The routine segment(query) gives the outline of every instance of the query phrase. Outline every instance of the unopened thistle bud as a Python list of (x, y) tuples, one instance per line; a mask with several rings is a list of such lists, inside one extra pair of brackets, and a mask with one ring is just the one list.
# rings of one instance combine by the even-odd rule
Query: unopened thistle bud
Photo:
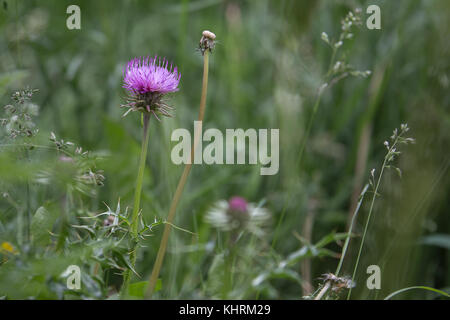
[(216, 35), (213, 33), (207, 30), (206, 30), (202, 32), (202, 37), (200, 40), (199, 47), (203, 55), (204, 55), (205, 51), (208, 50), (209, 50), (211, 53), (215, 46), (215, 43)]
[(106, 227), (110, 226), (114, 224), (115, 218), (113, 215), (109, 215), (103, 222), (103, 225)]

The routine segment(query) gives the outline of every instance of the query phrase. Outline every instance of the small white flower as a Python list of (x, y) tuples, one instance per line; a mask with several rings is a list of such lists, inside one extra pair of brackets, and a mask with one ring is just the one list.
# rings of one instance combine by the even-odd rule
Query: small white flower
[(334, 47), (335, 45), (335, 48), (338, 48), (342, 46), (343, 44), (343, 42), (341, 41), (337, 41), (339, 42), (335, 43)]

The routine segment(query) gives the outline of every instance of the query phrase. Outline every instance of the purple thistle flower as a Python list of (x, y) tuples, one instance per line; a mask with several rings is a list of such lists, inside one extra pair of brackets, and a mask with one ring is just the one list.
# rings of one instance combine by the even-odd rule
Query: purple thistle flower
[(246, 212), (247, 212), (247, 201), (243, 198), (238, 196), (234, 196), (228, 201), (229, 209), (233, 211)]
[(168, 61), (164, 58), (161, 64), (161, 59), (156, 56), (153, 58), (134, 58), (128, 63), (124, 71), (124, 83), (123, 87), (133, 93), (138, 94), (152, 93), (156, 92), (162, 94), (178, 91), (178, 87), (181, 76), (177, 71), (177, 67), (173, 68), (172, 64), (168, 69)]
[(169, 68), (168, 62), (165, 58), (162, 60), (156, 56), (154, 58), (146, 57), (135, 58), (128, 62), (123, 72), (123, 87), (129, 91), (130, 95), (127, 100), (127, 104), (121, 106), (129, 108), (124, 116), (131, 111), (138, 111), (151, 113), (159, 120), (158, 115), (171, 116), (169, 112), (173, 109), (162, 101), (163, 96), (169, 93), (179, 91), (178, 87), (181, 77), (176, 66), (171, 64)]
[(244, 198), (239, 196), (234, 196), (227, 201), (223, 200), (216, 202), (212, 208), (207, 213), (205, 220), (210, 223), (215, 227), (224, 231), (237, 231), (245, 229), (257, 235), (263, 235), (263, 231), (262, 228), (270, 218), (270, 214), (268, 210), (248, 201)]

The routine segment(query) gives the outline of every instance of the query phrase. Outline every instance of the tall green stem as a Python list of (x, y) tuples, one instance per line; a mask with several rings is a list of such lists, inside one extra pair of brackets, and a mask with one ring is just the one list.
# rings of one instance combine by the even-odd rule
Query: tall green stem
[[(353, 273), (352, 278), (352, 282), (354, 281), (355, 277), (358, 267), (360, 258), (364, 244), (367, 231), (370, 221), (373, 210), (375, 199), (378, 193), (378, 190), (381, 180), (386, 164), (388, 156), (386, 156), (384, 160), (378, 180), (376, 185), (370, 206), (370, 207), (367, 220), (365, 226), (361, 242), (359, 249), (358, 254)], [(347, 296), (347, 300), (350, 299), (352, 288), (350, 288)]]
[[(194, 158), (194, 151), (196, 148), (201, 132), (194, 132), (194, 144), (191, 149), (190, 162), (186, 164), (174, 195), (169, 211), (162, 238), (155, 262), (150, 279), (148, 288), (146, 294), (146, 298), (150, 298), (154, 291), (164, 258), (167, 247), (168, 241), (176, 210), (184, 188), (186, 182), (189, 175)], [(205, 111), (207, 91), (209, 54), (208, 49), (204, 53), (204, 64), (203, 68), (202, 91), (198, 121), (203, 121)]]
[[(387, 164), (390, 160), (392, 151), (394, 152), (399, 139), (405, 131), (402, 131), (399, 136), (398, 135), (393, 144), (389, 147), (388, 152), (384, 158), (384, 159), (378, 179), (375, 187), (374, 192), (370, 206), (367, 220), (365, 225), (364, 230), (355, 265), (352, 277), (352, 282), (354, 281), (358, 267), (360, 258), (364, 244), (366, 235), (370, 221), (374, 206), (375, 200), (378, 194), (379, 187), (383, 174), (384, 170), (387, 166)], [(349, 300), (352, 292), (352, 288), (350, 288), (347, 296), (347, 300)]]
[(336, 277), (338, 277), (342, 267), (343, 263), (348, 247), (350, 239), (356, 218), (364, 198), (364, 196), (367, 190), (369, 185), (367, 184), (366, 184), (361, 193), (359, 197), (359, 200), (354, 212), (349, 228), (348, 232), (342, 251), (339, 263), (335, 272)]
[[(140, 208), (140, 202), (143, 180), (148, 147), (149, 139), (149, 123), (150, 115), (146, 113), (143, 116), (143, 138), (140, 157), (137, 180), (136, 185), (134, 197), (134, 202), (131, 223), (130, 229), (134, 241), (130, 255), (130, 261), (133, 268), (135, 267), (137, 246), (138, 242), (138, 219)], [(121, 295), (122, 297), (126, 297), (128, 294), (128, 288), (131, 276), (131, 269), (126, 269), (124, 276), (124, 281), (122, 286)]]
[(236, 241), (238, 234), (233, 233), (228, 235), (226, 240), (225, 245), (227, 249), (224, 256), (224, 272), (222, 292), (222, 299), (224, 300), (229, 299), (229, 293), (232, 292), (233, 286), (233, 271), (236, 260), (236, 252), (237, 248)]

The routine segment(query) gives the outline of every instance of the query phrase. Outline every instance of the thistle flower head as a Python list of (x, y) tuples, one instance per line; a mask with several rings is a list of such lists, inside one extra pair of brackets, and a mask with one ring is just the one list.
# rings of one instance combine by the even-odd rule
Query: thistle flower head
[(212, 52), (213, 48), (214, 49), (216, 41), (216, 36), (213, 32), (206, 30), (205, 29), (202, 33), (202, 36), (200, 40), (199, 47), (199, 48), (203, 55), (204, 55), (205, 51), (209, 50), (209, 52)]
[(237, 231), (246, 230), (256, 235), (263, 235), (263, 232), (261, 228), (267, 221), (270, 217), (268, 210), (252, 203), (248, 203), (244, 198), (236, 196), (227, 201), (223, 200), (217, 201), (207, 214), (206, 221), (215, 227), (223, 231)]
[(144, 58), (134, 58), (128, 63), (124, 71), (124, 83), (123, 87), (135, 94), (157, 93), (162, 94), (178, 91), (178, 86), (181, 76), (178, 72), (176, 67), (172, 66), (168, 67), (168, 61), (164, 58), (161, 63), (161, 59), (156, 56), (153, 58), (148, 57)]
[(123, 72), (123, 88), (127, 89), (130, 95), (127, 99), (127, 104), (121, 106), (128, 108), (124, 116), (131, 111), (136, 111), (147, 112), (153, 115), (159, 120), (158, 115), (170, 116), (171, 107), (166, 104), (163, 100), (164, 95), (178, 91), (178, 87), (181, 77), (176, 66), (170, 65), (165, 58), (162, 60), (156, 56), (153, 58), (147, 57), (135, 58), (128, 62)]
[(238, 196), (234, 196), (236, 197), (233, 197), (228, 201), (229, 209), (233, 211), (237, 211), (239, 212), (246, 213), (247, 211), (247, 201), (243, 198)]

